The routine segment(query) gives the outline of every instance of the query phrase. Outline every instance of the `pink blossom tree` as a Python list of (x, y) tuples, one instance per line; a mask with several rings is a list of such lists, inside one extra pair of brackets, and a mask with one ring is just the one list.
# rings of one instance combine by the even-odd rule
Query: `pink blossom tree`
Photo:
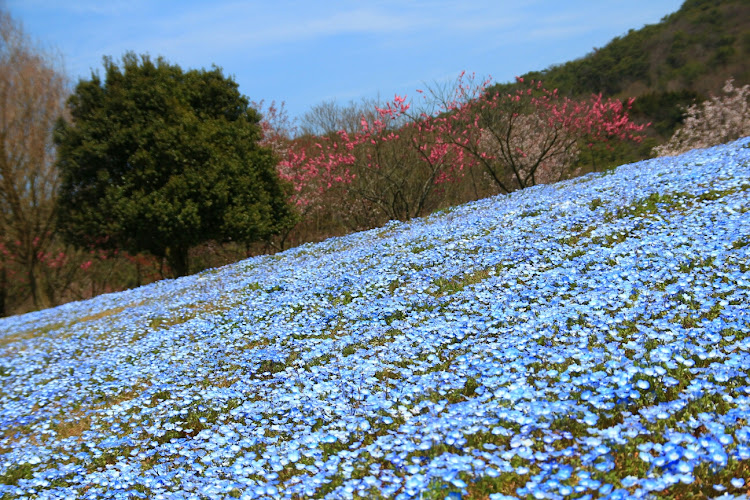
[(477, 84), (473, 76), (465, 79), (462, 72), (453, 91), (453, 97), (448, 99), (433, 91), (431, 95), (440, 102), (444, 112), (441, 117), (450, 127), (449, 140), (463, 148), (488, 175), (502, 191), (507, 192), (541, 183), (558, 181), (571, 174), (571, 167), (578, 156), (582, 147), (590, 147), (597, 142), (605, 142), (614, 138), (640, 141), (641, 137), (636, 134), (644, 129), (646, 125), (637, 125), (630, 121), (627, 113), (633, 102), (632, 98), (625, 104), (615, 99), (604, 100), (600, 94), (583, 101), (577, 101), (559, 95), (557, 90), (548, 90), (539, 82), (532, 81), (527, 84), (520, 77), (517, 82), (524, 86), (513, 93), (504, 94), (488, 91), (488, 80)]
[(352, 133), (343, 130), (323, 136), (304, 136), (289, 141), (278, 166), (281, 177), (293, 185), (292, 201), (299, 209), (303, 219), (316, 212), (329, 208), (333, 201), (337, 206), (338, 214), (351, 228), (363, 228), (388, 219), (407, 219), (421, 215), (437, 206), (445, 192), (443, 185), (460, 180), (467, 160), (464, 150), (444, 138), (446, 131), (444, 122), (425, 112), (410, 113), (411, 105), (404, 96), (395, 95), (392, 100), (361, 116), (358, 130)]
[(422, 215), (439, 207), (447, 191), (446, 185), (459, 182), (472, 161), (459, 146), (446, 139), (447, 128), (445, 122), (424, 109), (412, 112), (412, 104), (406, 102), (406, 97), (396, 95), (391, 102), (376, 108), (377, 117), (370, 122), (363, 119), (359, 146), (355, 149), (357, 160), (355, 164), (358, 182), (353, 183), (352, 190), (355, 195), (366, 200), (386, 218), (405, 220)]
[[(252, 103), (263, 117), (261, 124), (263, 135), (260, 144), (272, 148), (278, 159), (277, 170), (281, 179), (290, 185), (290, 203), (296, 208), (299, 224), (309, 224), (312, 218), (318, 216), (329, 207), (331, 197), (341, 197), (343, 187), (351, 182), (355, 176), (348, 169), (355, 162), (352, 153), (356, 140), (344, 131), (318, 137), (306, 135), (297, 137), (297, 128), (295, 122), (289, 118), (283, 102), (279, 105), (272, 101), (266, 108), (263, 101)], [(277, 250), (283, 250), (290, 236), (298, 227), (288, 228), (279, 235), (273, 244)]]
[(645, 128), (631, 122), (627, 113), (632, 103), (595, 96), (583, 101), (575, 101), (548, 90), (539, 82), (532, 82), (510, 95), (488, 92), (489, 79), (479, 84), (462, 73), (454, 87), (442, 92), (423, 92), (419, 110), (399, 94), (385, 104), (375, 106), (375, 112), (364, 114), (354, 132), (340, 131), (322, 136), (305, 136), (280, 140), (272, 124), (266, 127), (269, 140), (281, 158), (278, 167), (281, 177), (292, 185), (292, 202), (299, 208), (303, 221), (312, 214), (334, 208), (354, 228), (368, 227), (388, 219), (408, 220), (440, 207), (466, 174), (481, 169), (500, 190), (508, 192), (543, 182), (554, 182), (567, 176), (581, 149), (613, 138), (639, 140), (637, 133)]
[(547, 90), (540, 81), (526, 83), (519, 77), (518, 82), (522, 87), (513, 93), (503, 94), (487, 91), (487, 82), (475, 84), (473, 77), (464, 82), (461, 76), (456, 88), (459, 98), (448, 103), (445, 120), (452, 124), (454, 142), (462, 146), (490, 176), (498, 187), (506, 193), (540, 183), (555, 182), (571, 174), (571, 168), (582, 148), (613, 139), (640, 141), (641, 137), (636, 134), (644, 129), (646, 125), (637, 125), (629, 120), (628, 111), (633, 103), (632, 98), (625, 104), (616, 99), (603, 100), (600, 93), (580, 102), (560, 95), (556, 90)]

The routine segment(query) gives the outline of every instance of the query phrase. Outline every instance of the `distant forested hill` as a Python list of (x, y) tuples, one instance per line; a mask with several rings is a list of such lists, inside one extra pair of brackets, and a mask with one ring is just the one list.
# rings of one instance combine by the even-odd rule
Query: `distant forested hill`
[[(718, 94), (727, 78), (734, 77), (736, 86), (750, 83), (750, 0), (686, 0), (679, 10), (665, 17), (658, 24), (648, 25), (615, 38), (602, 48), (598, 48), (584, 57), (539, 71), (530, 72), (522, 76), (527, 79), (542, 79), (548, 88), (558, 88), (561, 93), (574, 96), (601, 92), (604, 96), (620, 97), (639, 96), (633, 114), (642, 121), (652, 121), (654, 140), (665, 140), (681, 122), (683, 107), (697, 101), (702, 101), (712, 93)], [(495, 90), (506, 90), (514, 85), (510, 83), (497, 85)]]

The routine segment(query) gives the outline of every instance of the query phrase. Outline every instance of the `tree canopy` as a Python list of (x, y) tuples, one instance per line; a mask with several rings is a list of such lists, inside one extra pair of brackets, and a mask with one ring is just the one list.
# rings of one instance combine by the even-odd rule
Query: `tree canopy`
[(287, 201), (287, 193), (275, 170), (276, 160), (271, 150), (257, 144), (261, 138), (260, 117), (232, 79), (224, 76), (219, 68), (186, 71), (163, 60), (127, 53), (119, 66), (110, 58), (104, 59), (104, 80), (94, 73), (89, 81), (81, 80), (67, 103), (71, 121), (59, 121), (55, 133), (61, 182), (59, 201), (59, 226), (66, 238), (77, 245), (143, 251), (166, 258), (175, 276), (189, 273), (188, 251), (192, 247), (208, 240), (250, 242), (265, 240), (292, 222), (293, 212)]

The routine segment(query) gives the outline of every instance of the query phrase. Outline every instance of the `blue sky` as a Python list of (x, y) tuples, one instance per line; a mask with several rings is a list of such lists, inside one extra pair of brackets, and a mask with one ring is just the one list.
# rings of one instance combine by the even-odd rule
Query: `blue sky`
[(511, 1), (499, 0), (464, 1), (416, 0), (323, 1), (149, 0), (8, 0), (4, 2), (14, 19), (21, 22), (25, 31), (44, 46), (60, 51), (72, 80), (90, 77), (92, 70), (100, 70), (105, 54), (118, 59), (128, 50), (163, 57), (185, 69), (218, 66), (238, 82), (241, 92), (253, 100), (284, 101), (291, 116), (300, 116), (311, 106), (332, 98), (341, 103), (397, 93), (413, 96), (416, 89), (453, 79), (463, 70), (504, 83), (517, 75), (580, 57), (632, 29), (655, 23), (679, 8), (683, 0), (646, 0), (572, 1), (550, 0)]

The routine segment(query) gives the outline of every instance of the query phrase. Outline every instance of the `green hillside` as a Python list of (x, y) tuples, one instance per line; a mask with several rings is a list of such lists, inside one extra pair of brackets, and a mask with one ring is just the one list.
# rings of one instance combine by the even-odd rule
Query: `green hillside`
[[(746, 0), (687, 0), (678, 11), (665, 17), (658, 24), (648, 25), (615, 38), (606, 45), (581, 58), (522, 75), (526, 79), (542, 79), (548, 88), (557, 88), (564, 94), (576, 96), (598, 93), (614, 97), (639, 97), (634, 112), (640, 120), (654, 123), (654, 133), (662, 139), (668, 138), (680, 122), (680, 107), (704, 99), (711, 93), (718, 93), (726, 80), (733, 77), (738, 85), (750, 84), (750, 2)], [(496, 89), (510, 88), (514, 84), (501, 84)]]
[(615, 38), (606, 45), (581, 58), (542, 70), (526, 73), (523, 77), (541, 79), (565, 93), (575, 95), (600, 92), (608, 96), (638, 96), (653, 92), (666, 92), (691, 91), (703, 94), (718, 90), (727, 78), (734, 77), (741, 84), (750, 82), (750, 3), (746, 0), (687, 0), (678, 11), (663, 18), (660, 23), (646, 26), (638, 30), (632, 29), (625, 35)]

